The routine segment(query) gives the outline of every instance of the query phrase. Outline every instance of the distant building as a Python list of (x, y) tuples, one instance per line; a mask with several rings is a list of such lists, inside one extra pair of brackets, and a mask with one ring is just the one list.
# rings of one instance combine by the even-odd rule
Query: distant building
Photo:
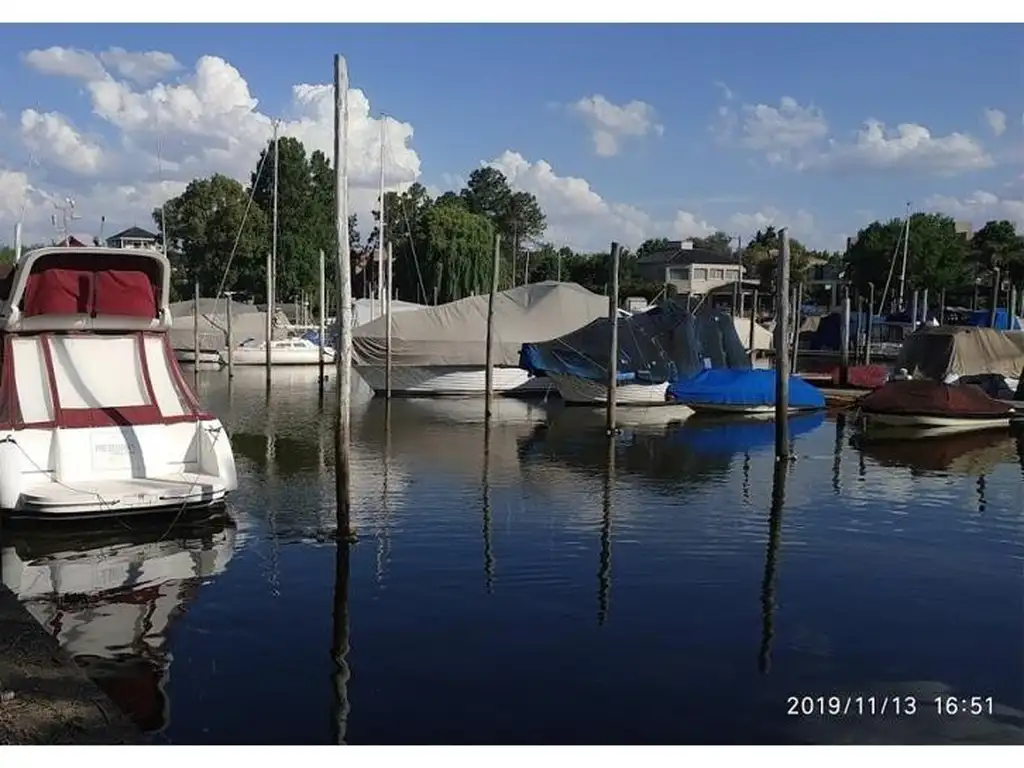
[(972, 222), (958, 221), (954, 224), (956, 233), (962, 235), (966, 240), (970, 241), (974, 235)]
[(90, 238), (83, 236), (78, 236), (69, 234), (56, 243), (56, 247), (84, 247), (91, 244)]
[(648, 281), (671, 286), (677, 294), (690, 295), (707, 295), (743, 279), (744, 268), (738, 261), (738, 255), (694, 248), (691, 241), (670, 241), (665, 248), (643, 255), (636, 264), (642, 277)]
[(109, 247), (118, 248), (154, 250), (159, 249), (159, 235), (134, 226), (106, 238), (106, 242)]

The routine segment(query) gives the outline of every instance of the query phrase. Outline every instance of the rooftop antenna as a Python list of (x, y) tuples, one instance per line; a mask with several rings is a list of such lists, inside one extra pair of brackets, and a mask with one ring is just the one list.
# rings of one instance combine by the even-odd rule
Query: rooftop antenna
[[(161, 224), (161, 247), (163, 256), (167, 257), (167, 240), (166, 215), (165, 210), (166, 196), (162, 194), (162, 199), (160, 208)], [(158, 178), (162, 186), (163, 179), (162, 168), (162, 141), (158, 139), (157, 146)]]
[[(70, 226), (71, 222), (81, 219), (81, 215), (75, 213), (75, 200), (70, 197), (65, 197), (62, 203), (53, 203), (58, 213), (51, 216), (51, 220), (55, 228), (63, 234), (63, 238), (66, 242), (70, 237)], [(60, 217), (60, 221), (58, 225), (58, 214)]]

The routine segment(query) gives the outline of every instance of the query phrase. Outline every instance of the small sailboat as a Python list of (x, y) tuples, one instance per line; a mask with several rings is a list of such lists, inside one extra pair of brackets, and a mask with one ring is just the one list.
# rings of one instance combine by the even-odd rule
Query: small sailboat
[[(310, 338), (309, 333), (302, 336), (270, 341), (272, 365), (318, 365), (322, 348), (317, 338)], [(233, 365), (243, 365), (262, 366), (266, 364), (266, 342), (248, 338), (232, 350)], [(324, 363), (333, 363), (335, 353), (333, 349), (325, 345), (323, 349)], [(226, 363), (228, 353), (225, 351), (221, 353), (221, 360)]]

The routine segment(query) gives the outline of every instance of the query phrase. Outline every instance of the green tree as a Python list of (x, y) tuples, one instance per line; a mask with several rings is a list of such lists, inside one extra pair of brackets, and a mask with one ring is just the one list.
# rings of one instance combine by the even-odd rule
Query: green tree
[(1013, 223), (1006, 220), (988, 221), (971, 239), (968, 251), (970, 260), (977, 270), (992, 274), (997, 267), (1010, 279), (1013, 285), (1020, 287), (1024, 284), (1024, 238), (1017, 233)]
[[(927, 289), (934, 291), (955, 288), (962, 284), (969, 270), (967, 245), (963, 237), (956, 232), (954, 219), (941, 214), (916, 213), (910, 219), (910, 235), (907, 243), (906, 290)], [(893, 219), (885, 223), (873, 222), (859, 232), (855, 241), (846, 254), (847, 277), (859, 291), (865, 292), (872, 281), (878, 291), (889, 283), (888, 297), (898, 300), (899, 280), (902, 267), (902, 242), (906, 223), (904, 219)]]
[[(166, 202), (164, 209), (166, 218), (168, 254), (176, 271), (177, 299), (191, 296), (191, 285), (197, 280), (204, 295), (212, 296), (224, 278), (225, 289), (242, 291), (265, 300), (265, 266), (269, 248), (269, 229), (263, 212), (256, 206), (249, 207), (248, 194), (240, 182), (218, 174), (208, 178), (192, 180), (181, 195)], [(151, 214), (160, 234), (164, 236), (162, 211), (158, 208)], [(237, 238), (237, 248), (231, 257)]]
[(667, 249), (671, 241), (665, 238), (646, 239), (638, 248), (636, 252), (638, 258)]
[(435, 303), (443, 303), (483, 292), (490, 283), (493, 243), (493, 227), (485, 217), (469, 212), (464, 205), (447, 202), (431, 206), (424, 217), (428, 243), (425, 261), (427, 283), (433, 286)]
[(699, 238), (693, 238), (693, 247), (699, 249), (711, 251), (719, 253), (731, 253), (733, 249), (731, 245), (732, 241), (732, 237), (725, 233), (717, 231), (707, 237)]
[[(781, 249), (781, 237), (774, 226), (769, 226), (763, 230), (758, 230), (741, 254), (742, 263), (746, 269), (746, 278), (759, 280), (763, 290), (774, 290), (778, 264), (778, 256)], [(816, 261), (816, 254), (808, 250), (798, 239), (790, 237), (790, 277), (792, 285), (807, 281), (809, 271)]]

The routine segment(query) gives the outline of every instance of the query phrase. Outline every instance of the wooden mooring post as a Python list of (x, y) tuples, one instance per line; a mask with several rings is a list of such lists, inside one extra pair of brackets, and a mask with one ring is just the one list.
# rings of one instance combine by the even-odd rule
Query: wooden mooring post
[(788, 339), (790, 263), (790, 248), (788, 228), (780, 230), (781, 245), (778, 259), (775, 302), (776, 306), (776, 320), (774, 346), (776, 351), (775, 358), (776, 379), (775, 394), (775, 455), (777, 460), (789, 459), (790, 447), (788, 429), (790, 358), (787, 353)]
[(493, 340), (494, 306), (499, 283), (500, 263), (501, 235), (496, 233), (495, 238), (490, 290), (489, 295), (486, 330), (485, 375), (485, 420), (489, 421), (492, 415), (493, 387)]
[(608, 435), (613, 435), (616, 430), (617, 370), (618, 356), (618, 305), (620, 246), (614, 241), (611, 245), (610, 261), (609, 302), (609, 318), (611, 325), (606, 402), (606, 431)]

